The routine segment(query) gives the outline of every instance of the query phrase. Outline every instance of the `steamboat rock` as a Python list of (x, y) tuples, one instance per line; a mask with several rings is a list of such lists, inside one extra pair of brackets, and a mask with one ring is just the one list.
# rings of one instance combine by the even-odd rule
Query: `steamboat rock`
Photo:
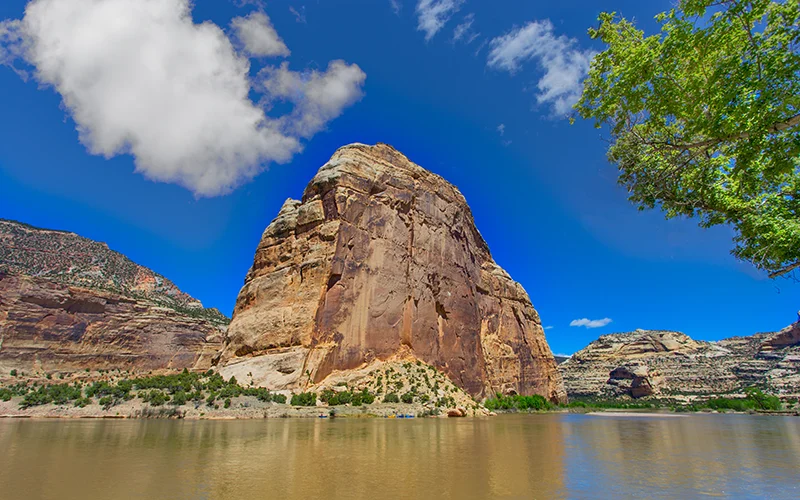
[(239, 296), (217, 363), (222, 374), (274, 389), (301, 389), (320, 382), (335, 372), (343, 372), (390, 359), (418, 359), (435, 367), (475, 398), (500, 393), (540, 394), (554, 401), (565, 401), (565, 391), (538, 315), (524, 289), (493, 261), (488, 247), (475, 226), (471, 212), (462, 194), (444, 179), (415, 164), (387, 144), (371, 146), (356, 144), (340, 148), (307, 185), (301, 200), (287, 200), (272, 223), (265, 230)]

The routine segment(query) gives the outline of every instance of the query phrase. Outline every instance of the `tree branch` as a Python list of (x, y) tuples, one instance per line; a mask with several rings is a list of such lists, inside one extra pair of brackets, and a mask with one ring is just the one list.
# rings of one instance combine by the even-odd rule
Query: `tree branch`
[(800, 267), (800, 261), (798, 261), (777, 271), (775, 271), (769, 274), (769, 278), (775, 278), (789, 273)]
[[(685, 150), (706, 147), (721, 143), (727, 141), (735, 141), (749, 138), (753, 134), (746, 132), (731, 136), (720, 138), (715, 138), (688, 144), (678, 144), (664, 143), (663, 145), (674, 149)], [(775, 133), (792, 128), (800, 124), (800, 114), (797, 114), (784, 121), (776, 123), (767, 129), (767, 133)]]

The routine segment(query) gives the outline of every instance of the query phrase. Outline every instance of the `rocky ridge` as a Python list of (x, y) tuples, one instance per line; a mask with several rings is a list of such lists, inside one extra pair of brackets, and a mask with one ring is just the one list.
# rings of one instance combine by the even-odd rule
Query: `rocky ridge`
[(301, 200), (287, 200), (272, 223), (266, 228), (238, 299), (222, 351), (216, 361), (223, 376), (248, 375), (253, 384), (274, 389), (302, 389), (324, 382), (329, 376), (393, 359), (420, 360), (445, 374), (458, 386), (476, 398), (501, 393), (540, 394), (554, 401), (565, 401), (565, 392), (538, 315), (524, 289), (493, 261), (489, 249), (476, 227), (463, 195), (447, 181), (415, 164), (388, 145), (369, 146), (356, 144), (340, 148), (308, 184)]
[(5, 274), (35, 276), (73, 286), (118, 294), (156, 305), (173, 309), (184, 314), (202, 318), (219, 325), (226, 325), (229, 320), (216, 309), (203, 307), (201, 302), (182, 291), (169, 280), (147, 268), (135, 263), (120, 253), (112, 250), (104, 243), (88, 239), (71, 232), (39, 228), (15, 221), (0, 219), (0, 272)]
[(37, 228), (13, 221), (0, 220), (0, 375), (6, 376), (13, 370), (34, 377), (48, 374), (117, 369), (135, 372), (156, 370), (209, 369), (214, 355), (219, 350), (227, 319), (215, 309), (205, 309), (200, 302), (181, 291), (169, 280), (111, 250), (104, 244), (71, 233)]
[(731, 338), (715, 342), (696, 341), (681, 332), (638, 330), (633, 332), (603, 335), (559, 366), (569, 398), (661, 397), (687, 400), (732, 394), (741, 394), (746, 387), (756, 386), (786, 398), (800, 396), (800, 325), (794, 324), (778, 332)]

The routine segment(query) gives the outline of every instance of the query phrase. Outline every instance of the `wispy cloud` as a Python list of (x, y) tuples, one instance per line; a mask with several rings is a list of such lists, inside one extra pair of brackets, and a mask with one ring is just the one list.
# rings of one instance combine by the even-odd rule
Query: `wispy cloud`
[(402, 8), (402, 3), (398, 0), (390, 0), (390, 4), (392, 9), (395, 14), (395, 15), (399, 15)]
[(603, 327), (607, 325), (613, 321), (609, 318), (607, 318), (592, 320), (585, 318), (581, 319), (577, 319), (570, 322), (570, 327), (577, 327), (596, 328)]
[(504, 136), (505, 131), (506, 127), (505, 124), (501, 124), (497, 126), (497, 130), (500, 135), (500, 136)]
[(325, 72), (290, 72), (285, 65), (263, 79), (284, 77), (283, 85), (276, 87), (259, 82), (257, 89), (265, 106), (276, 99), (287, 99), (294, 103), (294, 110), (281, 117), (268, 116), (262, 104), (251, 101), (250, 61), (236, 50), (226, 33), (213, 23), (194, 24), (189, 0), (31, 0), (26, 7), (24, 20), (0, 21), (0, 62), (7, 65), (18, 61), (35, 69), (35, 78), (43, 87), (51, 87), (62, 96), (63, 104), (76, 123), (80, 139), (90, 153), (107, 157), (130, 153), (135, 158), (136, 170), (151, 180), (180, 184), (200, 196), (222, 195), (253, 178), (271, 162), (286, 162), (302, 149), (301, 139), (311, 136), (360, 97), (366, 75), (356, 65), (334, 60)]
[(290, 52), (284, 42), (278, 34), (267, 15), (261, 12), (254, 12), (245, 17), (237, 17), (232, 20), (231, 25), (237, 37), (244, 46), (244, 48), (251, 56), (260, 57), (289, 56)]
[(418, 16), (418, 30), (425, 32), (425, 40), (428, 41), (434, 37), (461, 7), (465, 0), (419, 0), (416, 9)]
[(555, 328), (552, 326), (546, 326), (545, 325), (544, 330), (549, 330)]
[(555, 114), (564, 115), (569, 113), (573, 105), (580, 97), (582, 90), (582, 81), (588, 73), (590, 63), (596, 52), (577, 48), (577, 41), (564, 36), (555, 36), (553, 24), (548, 20), (530, 22), (530, 23), (491, 40), (487, 63), (490, 68), (516, 73), (524, 63), (532, 60), (537, 62), (544, 72), (537, 84), (537, 101), (541, 104), (550, 104)]
[(289, 10), (296, 18), (296, 22), (300, 23), (305, 24), (307, 23), (306, 14), (306, 10), (305, 6), (301, 6), (299, 11), (290, 5)]
[(472, 27), (474, 22), (474, 14), (470, 13), (464, 17), (463, 21), (455, 27), (453, 35), (453, 42), (462, 42), (467, 45), (471, 43), (480, 36), (480, 33), (475, 32)]

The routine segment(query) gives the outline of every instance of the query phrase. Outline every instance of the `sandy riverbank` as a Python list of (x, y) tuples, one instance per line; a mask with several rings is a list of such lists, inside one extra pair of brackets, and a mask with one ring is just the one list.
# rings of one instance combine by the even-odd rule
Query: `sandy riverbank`
[[(215, 408), (204, 403), (176, 406), (168, 404), (152, 406), (137, 399), (122, 402), (115, 406), (105, 409), (97, 403), (78, 408), (70, 404), (60, 405), (50, 404), (25, 408), (19, 407), (20, 397), (6, 402), (0, 401), (0, 418), (72, 419), (158, 418), (207, 419), (219, 419), (308, 418), (330, 417), (332, 410), (336, 417), (355, 418), (384, 418), (410, 415), (416, 417), (429, 416), (433, 408), (420, 404), (388, 404), (380, 403), (356, 406), (318, 406), (302, 407), (270, 402), (263, 402), (251, 397), (232, 398), (230, 408), (224, 408), (223, 404)], [(439, 416), (447, 418), (447, 410), (443, 409)], [(480, 416), (484, 413), (478, 413), (470, 416)]]

